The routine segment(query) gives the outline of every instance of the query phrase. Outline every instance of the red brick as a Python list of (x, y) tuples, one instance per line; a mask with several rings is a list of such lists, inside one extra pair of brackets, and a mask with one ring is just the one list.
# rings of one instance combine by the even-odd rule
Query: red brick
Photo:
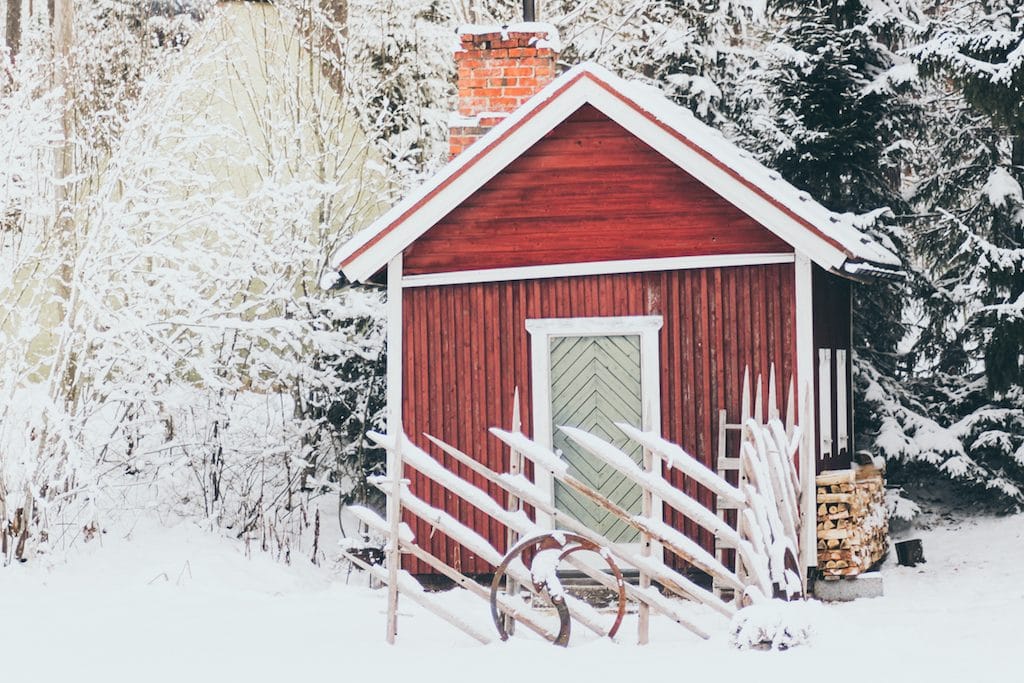
[(505, 71), (506, 75), (510, 77), (514, 77), (533, 76), (535, 72), (535, 67), (525, 66), (519, 66), (517, 61), (517, 65), (508, 67)]
[(495, 97), (490, 99), (491, 111), (512, 111), (521, 103), (518, 99), (511, 97)]
[(504, 71), (499, 64), (491, 62), (484, 64), (473, 72), (473, 77), (488, 78), (502, 77), (504, 75)]
[(503, 95), (506, 97), (517, 97), (526, 99), (532, 96), (536, 92), (535, 89), (526, 87), (507, 87), (503, 89)]

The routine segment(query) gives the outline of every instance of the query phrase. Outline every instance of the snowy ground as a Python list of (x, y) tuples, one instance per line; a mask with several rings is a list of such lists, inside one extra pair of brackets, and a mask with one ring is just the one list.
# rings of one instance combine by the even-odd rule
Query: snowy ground
[[(577, 627), (568, 651), (520, 636), (509, 643), (482, 647), (405, 600), (402, 606), (398, 647), (383, 644), (385, 594), (368, 588), (361, 577), (309, 566), (284, 566), (259, 555), (248, 559), (236, 544), (186, 524), (168, 529), (153, 523), (137, 523), (130, 532), (112, 532), (71, 552), (68, 557), (0, 570), (0, 681), (247, 681), (316, 680), (367, 681), (571, 681), (692, 680), (705, 674), (724, 681), (954, 681), (1019, 680), (1021, 618), (1024, 614), (1024, 516), (971, 521), (922, 533), (928, 564), (913, 569), (888, 566), (884, 569), (886, 597), (841, 605), (807, 604), (814, 629), (811, 644), (785, 652), (739, 652), (728, 648), (724, 622), (712, 642), (699, 641), (672, 624), (656, 620), (652, 644), (644, 648), (631, 644), (636, 623), (626, 622), (620, 644), (596, 640)], [(457, 591), (444, 599), (480, 625), (489, 624), (486, 606)]]

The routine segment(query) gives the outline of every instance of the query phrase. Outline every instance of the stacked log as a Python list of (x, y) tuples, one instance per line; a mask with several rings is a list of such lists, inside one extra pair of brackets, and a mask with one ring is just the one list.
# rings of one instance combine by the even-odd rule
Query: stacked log
[(857, 469), (826, 471), (816, 477), (818, 567), (823, 579), (833, 580), (862, 573), (876, 565), (888, 551), (888, 522), (884, 498), (884, 482), (882, 472), (873, 467), (861, 467)]

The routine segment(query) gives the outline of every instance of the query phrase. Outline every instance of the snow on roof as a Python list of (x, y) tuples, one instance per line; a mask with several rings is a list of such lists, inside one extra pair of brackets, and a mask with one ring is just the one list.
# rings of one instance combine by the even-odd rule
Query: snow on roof
[[(644, 84), (628, 81), (595, 64), (584, 63), (562, 74), (456, 157), (429, 180), (335, 252), (331, 261), (351, 279), (365, 281), (462, 201), (584, 103), (591, 104), (662, 153), (827, 270), (855, 277), (898, 276), (902, 264), (893, 252), (858, 228), (865, 216), (832, 212), (730, 141), (717, 130), (698, 120), (689, 110), (668, 100), (660, 90)], [(708, 173), (697, 172), (693, 164), (704, 162), (709, 159), (718, 170)]]

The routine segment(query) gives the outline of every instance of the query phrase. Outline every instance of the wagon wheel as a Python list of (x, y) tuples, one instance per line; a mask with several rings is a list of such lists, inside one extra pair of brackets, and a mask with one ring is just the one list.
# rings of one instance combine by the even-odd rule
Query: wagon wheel
[[(491, 615), (502, 641), (509, 638), (497, 604), (497, 596), (501, 580), (512, 561), (518, 557), (522, 557), (526, 567), (532, 571), (532, 564), (537, 553), (544, 550), (560, 550), (559, 562), (577, 551), (590, 551), (599, 554), (604, 560), (613, 573), (618, 589), (618, 606), (616, 618), (608, 633), (608, 638), (614, 638), (621, 624), (626, 609), (626, 590), (621, 571), (610, 555), (599, 546), (583, 537), (576, 534), (558, 531), (542, 534), (528, 538), (520, 542), (507, 553), (495, 572), (490, 593)], [(560, 621), (560, 630), (553, 643), (563, 647), (568, 645), (571, 629), (571, 619), (564, 595), (551, 595), (545, 581), (532, 577), (534, 590), (545, 597), (557, 611)]]

